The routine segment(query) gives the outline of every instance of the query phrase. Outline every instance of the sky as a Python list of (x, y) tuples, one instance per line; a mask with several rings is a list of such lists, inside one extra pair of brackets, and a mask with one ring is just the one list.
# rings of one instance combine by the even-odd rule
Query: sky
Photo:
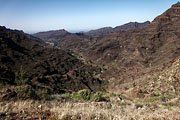
[(68, 31), (75, 32), (86, 31), (103, 27), (113, 27), (121, 25), (130, 22), (143, 22), (148, 20), (151, 21), (157, 16), (164, 12), (179, 0), (0, 0), (0, 26), (5, 26), (9, 28), (14, 29), (22, 30), (28, 33), (34, 33), (42, 31), (65, 29)]

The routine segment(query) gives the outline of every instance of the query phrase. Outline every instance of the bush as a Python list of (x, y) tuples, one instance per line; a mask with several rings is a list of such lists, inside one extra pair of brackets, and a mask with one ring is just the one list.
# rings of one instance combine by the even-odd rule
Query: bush
[(96, 93), (92, 95), (91, 101), (98, 102), (103, 101), (104, 100), (103, 95), (102, 93), (98, 92), (96, 92)]
[(31, 88), (33, 87), (29, 85), (25, 85), (23, 86), (19, 86), (15, 87), (15, 91), (17, 94), (17, 99), (24, 99), (22, 100), (35, 98), (37, 97), (33, 88)]
[(76, 101), (90, 101), (88, 100), (96, 102), (104, 101), (108, 101), (109, 99), (109, 95), (107, 95), (103, 96), (103, 93), (99, 92), (94, 93), (87, 89), (82, 89), (84, 90), (81, 90), (77, 92), (73, 92), (72, 94), (68, 93), (61, 94), (61, 97), (68, 99), (70, 99)]
[(19, 72), (16, 72), (15, 75), (15, 83), (20, 86), (23, 85), (27, 85), (31, 83), (28, 77), (27, 76), (27, 71), (24, 70), (23, 67), (21, 67)]
[(87, 89), (83, 89), (83, 90), (78, 91), (78, 95), (84, 100), (90, 100), (91, 96), (91, 91)]

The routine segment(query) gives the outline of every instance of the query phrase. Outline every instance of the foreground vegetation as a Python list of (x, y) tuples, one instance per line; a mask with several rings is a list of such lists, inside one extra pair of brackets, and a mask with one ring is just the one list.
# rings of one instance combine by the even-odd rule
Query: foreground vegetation
[(124, 99), (122, 100), (118, 99), (118, 96), (111, 96), (111, 101), (107, 102), (103, 102), (79, 101), (76, 102), (72, 101), (62, 101), (65, 99), (62, 99), (61, 95), (54, 95), (55, 99), (50, 101), (42, 101), (26, 100), (24, 101), (22, 100), (14, 102), (15, 101), (8, 101), (0, 102), (0, 111), (1, 119), (28, 119), (61, 120), (114, 120), (179, 120), (180, 116), (180, 107), (178, 103), (179, 99), (175, 100), (171, 103), (175, 104), (172, 106), (169, 104), (168, 108), (167, 105), (160, 104), (159, 105), (157, 101), (152, 103), (152, 102), (144, 103), (140, 101), (140, 99), (136, 100), (132, 100)]

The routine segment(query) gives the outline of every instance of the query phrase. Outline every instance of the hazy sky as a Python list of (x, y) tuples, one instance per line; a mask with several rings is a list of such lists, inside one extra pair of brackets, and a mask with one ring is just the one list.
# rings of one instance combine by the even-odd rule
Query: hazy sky
[(72, 32), (79, 31), (94, 29), (109, 26), (114, 27), (132, 21), (143, 22), (148, 20), (152, 21), (156, 16), (161, 14), (173, 4), (177, 2), (177, 0), (0, 0), (0, 25), (3, 26), (14, 29), (20, 29), (26, 31), (24, 32), (32, 33), (40, 31), (62, 29), (62, 28)]

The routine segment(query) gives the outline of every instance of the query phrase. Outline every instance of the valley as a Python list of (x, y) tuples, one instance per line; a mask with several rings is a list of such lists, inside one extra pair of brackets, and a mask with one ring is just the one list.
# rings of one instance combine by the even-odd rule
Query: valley
[(179, 120), (180, 118), (180, 37), (180, 3), (176, 3), (170, 8), (151, 22), (147, 21), (143, 23), (131, 22), (121, 26), (113, 27), (107, 27), (80, 33), (71, 33), (63, 29), (60, 30), (46, 31), (33, 34), (27, 34), (22, 31), (9, 29), (0, 25), (0, 119), (5, 119), (9, 120), (16, 119), (21, 119), (68, 120), (157, 120)]

